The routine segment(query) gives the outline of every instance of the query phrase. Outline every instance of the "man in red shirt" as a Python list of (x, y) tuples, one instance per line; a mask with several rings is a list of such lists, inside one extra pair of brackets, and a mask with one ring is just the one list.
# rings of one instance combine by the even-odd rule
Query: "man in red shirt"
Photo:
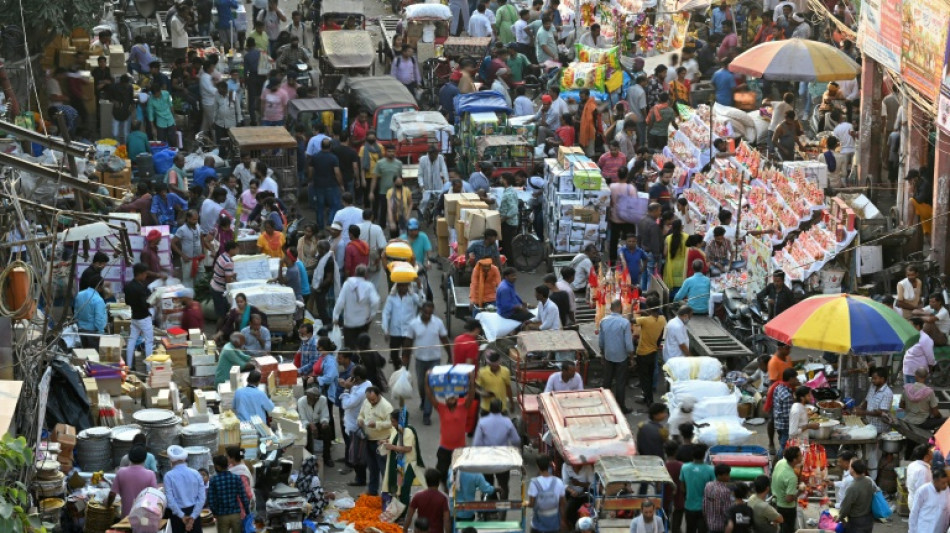
[(347, 277), (352, 277), (358, 265), (368, 265), (369, 259), (369, 246), (367, 242), (359, 240), (360, 232), (359, 227), (355, 224), (350, 226), (348, 231), (350, 240), (345, 246), (344, 259), (344, 272)]
[(414, 515), (418, 513), (419, 518), (424, 518), (428, 520), (429, 526), (428, 533), (446, 533), (447, 527), (451, 529), (451, 524), (447, 497), (439, 489), (439, 485), (442, 479), (441, 473), (435, 469), (427, 469), (424, 475), (426, 482), (427, 488), (413, 496), (407, 511), (403, 529), (404, 533), (408, 533), (413, 521)]
[(627, 158), (625, 154), (620, 151), (619, 141), (613, 139), (609, 144), (609, 152), (602, 154), (598, 161), (598, 165), (601, 169), (603, 176), (607, 179), (608, 183), (614, 183), (617, 179), (618, 168), (627, 165)]
[[(465, 328), (463, 333), (455, 338), (453, 350), (453, 364), (457, 365), (462, 364), (469, 364), (474, 365), (477, 373), (479, 362), (479, 344), (478, 337), (482, 332), (481, 323), (475, 319), (470, 318), (465, 321)], [(474, 433), (478, 418), (478, 402), (474, 401), (469, 401), (468, 406), (469, 413), (466, 423), (466, 433), (471, 437)]]
[(454, 395), (445, 396), (444, 403), (438, 401), (428, 381), (428, 372), (425, 387), (426, 394), (429, 402), (436, 407), (439, 417), (440, 439), (439, 447), (436, 454), (437, 458), (436, 470), (440, 476), (440, 481), (446, 482), (454, 450), (466, 446), (466, 427), (469, 416), (469, 405), (477, 403), (474, 398), (476, 373), (474, 370), (469, 378), (470, 386), (466, 398), (460, 399)]

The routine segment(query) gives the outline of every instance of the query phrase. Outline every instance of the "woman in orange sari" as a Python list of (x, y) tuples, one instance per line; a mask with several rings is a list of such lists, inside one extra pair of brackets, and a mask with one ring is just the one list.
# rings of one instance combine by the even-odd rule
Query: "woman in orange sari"
[(597, 111), (597, 104), (596, 99), (592, 98), (588, 89), (580, 89), (580, 95), (583, 106), (580, 125), (578, 133), (579, 145), (588, 157), (592, 157), (594, 154), (596, 137), (598, 128)]

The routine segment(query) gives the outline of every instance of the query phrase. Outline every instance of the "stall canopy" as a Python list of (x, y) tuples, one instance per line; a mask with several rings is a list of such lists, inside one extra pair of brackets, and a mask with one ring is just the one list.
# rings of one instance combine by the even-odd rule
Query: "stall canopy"
[(332, 66), (337, 69), (347, 69), (351, 68), (366, 69), (372, 66), (376, 56), (373, 37), (371, 32), (363, 30), (340, 30), (320, 33), (321, 43), (327, 59)]
[(758, 45), (737, 56), (727, 67), (730, 71), (758, 78), (777, 81), (792, 81), (825, 82), (852, 79), (857, 74), (859, 67), (856, 62), (839, 49), (817, 41), (797, 38), (775, 41)]
[(504, 112), (511, 115), (512, 110), (503, 96), (498, 91), (479, 91), (479, 92), (467, 94), (461, 94), (455, 97), (455, 112), (456, 116), (466, 113)]
[(523, 459), (520, 451), (517, 447), (499, 446), (486, 446), (484, 447), (468, 447), (457, 449), (453, 452), (452, 468), (463, 471), (487, 474), (501, 473), (521, 468)]
[(916, 329), (892, 308), (868, 298), (846, 294), (814, 296), (796, 304), (767, 323), (765, 327), (765, 334), (777, 340), (798, 347), (841, 353), (869, 354), (899, 352), (918, 336)]

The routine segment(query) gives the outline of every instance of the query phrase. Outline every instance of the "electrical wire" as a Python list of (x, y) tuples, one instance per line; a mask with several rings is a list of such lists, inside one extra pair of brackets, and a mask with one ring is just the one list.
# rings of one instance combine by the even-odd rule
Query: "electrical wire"
[(8, 306), (7, 298), (1, 295), (11, 294), (12, 290), (8, 285), (11, 273), (18, 268), (23, 269), (26, 273), (28, 282), (27, 287), (28, 292), (32, 292), (34, 287), (35, 273), (31, 265), (22, 261), (18, 260), (9, 264), (0, 274), (0, 316), (9, 317), (15, 317), (19, 316), (30, 308), (35, 302), (35, 295), (25, 298), (23, 303), (15, 310), (10, 309)]
[[(45, 119), (37, 87), (35, 75), (33, 71), (32, 62), (27, 37), (27, 26), (25, 22), (24, 10), (22, 0), (18, 0), (19, 13), (23, 32), (23, 41), (29, 79), (33, 87), (33, 91), (37, 104), (37, 111), (44, 125), (43, 132), (48, 138), (50, 137), (48, 130), (45, 126)], [(29, 105), (23, 106), (28, 109)]]

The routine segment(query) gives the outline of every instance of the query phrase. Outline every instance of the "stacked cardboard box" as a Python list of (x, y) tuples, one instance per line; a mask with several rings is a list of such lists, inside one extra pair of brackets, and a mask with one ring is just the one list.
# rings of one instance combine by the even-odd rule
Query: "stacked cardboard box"
[(232, 410), (233, 404), (233, 391), (231, 383), (226, 383), (217, 384), (217, 392), (219, 399), (219, 408), (221, 412)]
[[(572, 153), (561, 153), (559, 159), (545, 159), (545, 170), (547, 186), (545, 193), (546, 203), (545, 220), (548, 225), (547, 232), (556, 252), (563, 253), (580, 253), (587, 244), (598, 244), (606, 238), (608, 219), (607, 213), (610, 202), (610, 191), (602, 177), (598, 188), (584, 189), (575, 187), (575, 170), (561, 165), (560, 158), (567, 163), (580, 157)], [(592, 186), (595, 180), (587, 176), (581, 178), (585, 186)]]
[(150, 363), (150, 370), (148, 375), (147, 384), (149, 387), (155, 389), (167, 388), (172, 381), (173, 377), (172, 367), (173, 369), (173, 364), (169, 361), (165, 363)]
[(199, 333), (195, 336), (189, 335), (191, 345), (187, 350), (191, 372), (191, 386), (196, 389), (201, 388), (209, 388), (214, 386), (214, 378), (217, 367), (217, 352), (216, 348), (207, 349), (203, 335)]
[(119, 335), (106, 335), (99, 338), (99, 358), (102, 363), (119, 363), (124, 360), (123, 344), (123, 338)]
[(439, 217), (436, 222), (437, 247), (438, 253), (440, 257), (447, 258), (451, 255), (450, 244), (450, 232), (448, 223), (446, 217)]
[(52, 440), (59, 444), (60, 452), (58, 456), (58, 460), (61, 466), (61, 471), (67, 473), (71, 471), (73, 466), (73, 452), (76, 442), (76, 431), (74, 427), (70, 425), (59, 423), (54, 428)]
[(267, 380), (270, 375), (278, 370), (278, 360), (272, 356), (263, 356), (255, 358), (260, 367), (260, 371), (263, 379)]
[(481, 200), (478, 195), (474, 193), (449, 193), (444, 195), (445, 210), (445, 216), (447, 223), (450, 227), (454, 227), (459, 215), (459, 204), (463, 201), (477, 202)]

